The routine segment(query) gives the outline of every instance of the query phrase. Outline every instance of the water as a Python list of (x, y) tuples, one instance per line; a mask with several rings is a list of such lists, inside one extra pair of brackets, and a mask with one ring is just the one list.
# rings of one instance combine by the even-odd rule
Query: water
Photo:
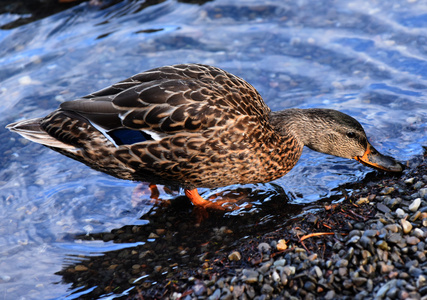
[[(371, 170), (355, 162), (305, 150), (299, 164), (287, 175), (271, 184), (227, 187), (215, 190), (201, 190), (204, 196), (241, 191), (244, 201), (253, 203), (253, 208), (217, 217), (195, 228), (190, 207), (167, 209), (149, 201), (149, 196), (133, 196), (137, 183), (122, 181), (94, 171), (81, 164), (34, 143), (30, 143), (4, 129), (5, 125), (16, 120), (44, 116), (63, 102), (92, 92), (144, 70), (168, 64), (194, 62), (215, 65), (244, 78), (257, 88), (271, 109), (320, 107), (338, 109), (355, 117), (363, 124), (371, 141), (379, 151), (404, 161), (420, 154), (427, 143), (426, 125), (427, 115), (427, 5), (422, 1), (265, 1), (240, 0), (234, 1), (217, 0), (199, 4), (171, 1), (145, 3), (125, 1), (104, 9), (85, 3), (48, 17), (13, 29), (0, 31), (0, 139), (0, 211), (0, 299), (23, 299), (72, 298), (81, 293), (91, 293), (95, 286), (78, 288), (55, 273), (82, 260), (77, 256), (100, 257), (104, 253), (131, 248), (158, 246), (161, 241), (149, 237), (149, 230), (139, 243), (84, 242), (85, 237), (109, 232), (127, 225), (134, 225), (141, 230), (160, 226), (162, 217), (185, 216), (178, 224), (192, 228), (194, 247), (209, 241), (211, 228), (225, 226), (241, 232), (235, 239), (278, 227), (288, 218), (316, 205), (319, 199), (341, 199), (339, 185), (360, 180)], [(175, 243), (191, 244), (183, 231), (179, 231)], [(1, 14), (0, 25), (13, 21), (17, 15)], [(167, 201), (178, 196), (161, 191), (161, 197)], [(173, 257), (177, 254), (172, 251), (166, 255)], [(258, 223), (265, 229), (254, 229)]]

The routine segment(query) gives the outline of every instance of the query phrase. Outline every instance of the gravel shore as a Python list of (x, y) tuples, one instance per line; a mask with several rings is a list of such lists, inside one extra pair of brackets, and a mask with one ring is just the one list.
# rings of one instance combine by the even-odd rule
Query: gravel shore
[[(106, 294), (115, 295), (122, 299), (360, 299), (427, 299), (427, 186), (426, 155), (408, 162), (407, 170), (399, 176), (379, 176), (374, 172), (362, 181), (344, 188), (353, 192), (345, 200), (334, 204), (325, 204), (323, 208), (310, 210), (272, 229), (271, 222), (267, 229), (259, 225), (241, 235), (233, 224), (243, 218), (226, 219), (219, 217), (221, 226), (215, 227), (215, 218), (211, 218), (198, 225), (190, 220), (182, 220), (183, 215), (174, 215), (167, 211), (160, 211), (150, 216), (150, 224), (142, 226), (126, 226), (111, 232), (79, 236), (72, 239), (113, 241), (117, 243), (128, 243), (143, 242), (141, 246), (106, 253), (102, 256), (92, 256), (67, 266), (58, 274), (63, 276), (64, 282), (72, 283), (74, 288), (93, 287), (90, 292), (80, 296), (81, 299), (93, 299)], [(245, 219), (248, 223), (255, 224), (255, 220)]]
[(251, 238), (225, 256), (215, 257), (206, 262), (203, 267), (210, 275), (210, 279), (201, 280), (193, 276), (186, 278), (176, 278), (176, 284), (166, 287), (159, 293), (145, 293), (143, 288), (134, 298), (151, 296), (166, 299), (352, 299), (427, 299), (427, 183), (425, 155), (421, 161), (411, 162), (417, 166), (409, 167), (401, 177), (393, 177), (377, 182), (360, 183), (360, 189), (342, 203), (325, 207), (322, 211), (306, 214), (304, 219), (297, 220), (286, 228), (255, 238)]

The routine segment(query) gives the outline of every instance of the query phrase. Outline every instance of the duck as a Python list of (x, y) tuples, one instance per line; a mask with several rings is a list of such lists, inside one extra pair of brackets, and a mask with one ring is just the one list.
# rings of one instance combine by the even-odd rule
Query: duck
[(333, 109), (313, 108), (304, 109), (292, 108), (279, 111), (271, 111), (255, 88), (243, 79), (219, 68), (200, 64), (181, 64), (151, 69), (114, 84), (106, 88), (75, 100), (62, 103), (59, 108), (44, 117), (25, 120), (9, 124), (7, 128), (29, 140), (41, 144), (97, 170), (121, 179), (147, 182), (183, 188), (186, 195), (197, 208), (223, 209), (224, 205), (202, 198), (198, 192), (198, 188), (214, 188), (237, 184), (266, 183), (282, 177), (295, 166), (301, 155), (304, 146), (318, 152), (354, 160), (382, 171), (391, 172), (402, 172), (403, 166), (393, 158), (381, 154), (371, 145), (361, 124), (351, 116)]

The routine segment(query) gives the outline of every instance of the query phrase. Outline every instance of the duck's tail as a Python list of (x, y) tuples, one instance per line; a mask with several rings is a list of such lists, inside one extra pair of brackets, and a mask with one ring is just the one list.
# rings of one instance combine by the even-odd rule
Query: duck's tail
[(62, 149), (67, 150), (74, 150), (75, 148), (74, 146), (61, 142), (57, 140), (42, 129), (40, 125), (42, 118), (34, 118), (36, 119), (31, 119), (20, 121), (7, 125), (6, 128), (13, 132), (15, 132), (19, 134), (30, 141), (34, 142), (50, 147)]

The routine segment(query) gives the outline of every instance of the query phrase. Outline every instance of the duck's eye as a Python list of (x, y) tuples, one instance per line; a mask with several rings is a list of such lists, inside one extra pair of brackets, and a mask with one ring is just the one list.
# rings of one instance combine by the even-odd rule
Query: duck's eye
[(348, 138), (355, 138), (356, 136), (355, 132), (348, 132), (347, 135)]

